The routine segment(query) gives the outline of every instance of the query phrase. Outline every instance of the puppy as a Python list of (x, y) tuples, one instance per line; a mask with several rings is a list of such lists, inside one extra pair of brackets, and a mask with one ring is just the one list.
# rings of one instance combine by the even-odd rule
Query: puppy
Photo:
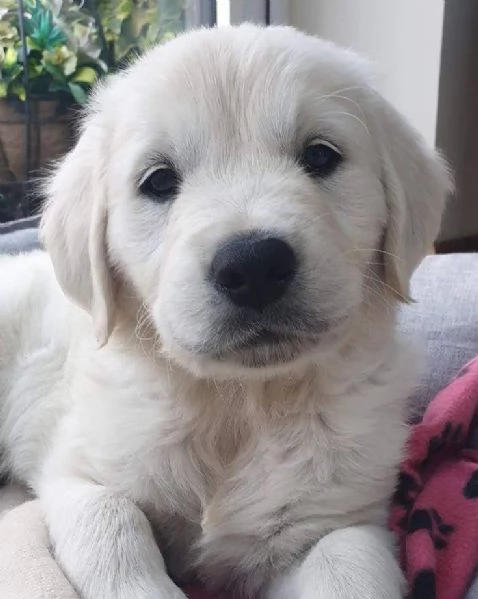
[(395, 313), (400, 300), (408, 299), (410, 276), (436, 236), (449, 181), (445, 166), (374, 89), (366, 65), (353, 54), (289, 28), (242, 27), (190, 32), (152, 51), (99, 88), (90, 102), (76, 147), (61, 162), (47, 185), (48, 199), (41, 230), (47, 251), (0, 260), (0, 437), (4, 471), (27, 484), (40, 499), (57, 559), (83, 599), (181, 599), (181, 586), (198, 582), (229, 597), (281, 599), (399, 599), (404, 591), (392, 539), (386, 531), (387, 504), (393, 488), (405, 438), (404, 401), (413, 384), (415, 358), (396, 334)]

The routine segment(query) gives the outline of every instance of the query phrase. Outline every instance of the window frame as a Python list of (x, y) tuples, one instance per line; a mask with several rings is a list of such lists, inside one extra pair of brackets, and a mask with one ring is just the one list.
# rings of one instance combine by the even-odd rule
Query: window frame
[(216, 25), (216, 0), (195, 0), (187, 3), (186, 7), (185, 30), (205, 26), (212, 27)]
[(287, 24), (289, 19), (289, 0), (230, 0), (230, 6), (231, 24), (238, 24), (245, 21), (266, 25), (275, 24)]

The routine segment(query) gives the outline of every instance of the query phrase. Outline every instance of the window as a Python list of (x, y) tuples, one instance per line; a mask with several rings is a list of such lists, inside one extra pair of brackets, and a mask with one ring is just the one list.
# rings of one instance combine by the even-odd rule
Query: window
[[(134, 56), (155, 44), (166, 41), (184, 30), (201, 26), (237, 24), (244, 21), (266, 24), (287, 22), (288, 0), (27, 0), (3, 0), (0, 16), (0, 222), (28, 216), (37, 210), (40, 200), (30, 193), (29, 182), (49, 163), (68, 151), (72, 142), (72, 118), (78, 105), (85, 102), (92, 84), (130, 61)], [(21, 24), (17, 16), (23, 9), (24, 18)]]
[(0, 222), (26, 217), (37, 211), (41, 199), (33, 193), (29, 181), (37, 176), (45, 166), (69, 150), (72, 144), (74, 121), (78, 105), (85, 103), (90, 89), (97, 79), (107, 76), (130, 61), (132, 57), (159, 42), (166, 41), (178, 33), (193, 27), (216, 24), (217, 8), (224, 15), (224, 2), (213, 0), (27, 0), (0, 0), (0, 136)]
[(217, 0), (217, 22), (218, 26), (230, 24), (237, 24), (244, 21), (266, 24), (286, 24), (288, 21), (288, 8), (289, 0)]
[(108, 58), (120, 64), (124, 59), (128, 60), (131, 52), (137, 53), (141, 52), (155, 44), (164, 42), (185, 30), (203, 25), (216, 25), (216, 0), (75, 0), (76, 3), (81, 2), (85, 10), (94, 16), (95, 25), (101, 28), (103, 37), (102, 45), (111, 46)]

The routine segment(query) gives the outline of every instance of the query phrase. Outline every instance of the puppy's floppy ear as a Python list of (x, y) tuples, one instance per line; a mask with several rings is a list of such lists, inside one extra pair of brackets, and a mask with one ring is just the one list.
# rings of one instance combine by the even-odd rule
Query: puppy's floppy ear
[(405, 301), (409, 301), (409, 282), (414, 270), (432, 246), (439, 231), (442, 214), (447, 196), (453, 189), (452, 179), (445, 163), (437, 153), (427, 147), (418, 134), (407, 124), (402, 116), (382, 98), (377, 98), (376, 112), (373, 117), (377, 128), (379, 148), (382, 166), (382, 180), (388, 208), (388, 220), (384, 237), (383, 249), (384, 271), (385, 283), (396, 292), (399, 298)]
[(85, 120), (80, 137), (75, 147), (60, 163), (46, 185), (47, 202), (42, 218), (42, 239), (51, 257), (57, 278), (64, 292), (92, 315), (97, 339), (100, 346), (106, 344), (114, 324), (114, 287), (107, 260), (106, 241), (107, 211), (105, 173), (105, 162), (107, 154), (104, 150), (103, 138), (105, 134), (101, 113), (97, 112)]

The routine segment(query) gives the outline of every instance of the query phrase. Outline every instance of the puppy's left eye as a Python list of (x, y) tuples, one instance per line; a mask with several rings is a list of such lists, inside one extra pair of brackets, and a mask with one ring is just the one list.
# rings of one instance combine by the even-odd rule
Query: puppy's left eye
[(315, 140), (306, 147), (300, 159), (301, 164), (308, 174), (318, 177), (325, 177), (333, 173), (342, 161), (343, 157), (339, 149), (329, 142), (322, 140)]
[(161, 202), (165, 202), (173, 198), (177, 194), (181, 182), (178, 173), (174, 170), (166, 166), (163, 166), (149, 172), (140, 184), (139, 188), (140, 192), (154, 200)]

